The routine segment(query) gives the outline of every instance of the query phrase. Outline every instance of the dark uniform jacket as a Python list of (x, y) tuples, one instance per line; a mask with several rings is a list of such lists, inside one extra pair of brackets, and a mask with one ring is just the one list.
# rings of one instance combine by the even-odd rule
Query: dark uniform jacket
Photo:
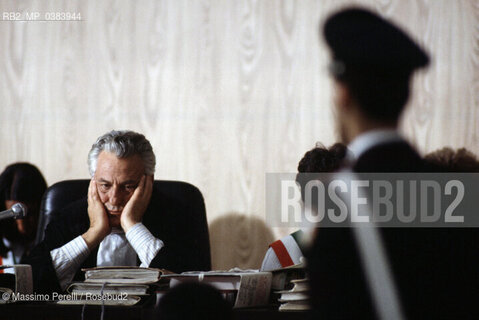
[[(477, 229), (455, 228), (380, 228), (380, 233), (399, 295), (400, 303), (407, 319), (438, 319), (477, 318), (479, 309), (475, 306), (479, 301), (479, 235)], [(315, 318), (328, 319), (377, 318), (371, 294), (359, 256), (355, 236), (350, 228), (319, 228), (314, 244), (308, 255), (308, 260), (312, 285), (312, 300)], [(373, 147), (362, 154), (352, 167), (355, 172), (412, 172), (435, 171), (423, 162), (417, 152), (407, 142), (394, 142)]]

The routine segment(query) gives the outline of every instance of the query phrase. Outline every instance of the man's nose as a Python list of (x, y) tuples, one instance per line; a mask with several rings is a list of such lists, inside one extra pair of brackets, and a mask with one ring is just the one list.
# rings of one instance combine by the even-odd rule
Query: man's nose
[(110, 204), (115, 205), (113, 206), (121, 205), (122, 197), (120, 189), (116, 186), (113, 186), (110, 191), (109, 200)]

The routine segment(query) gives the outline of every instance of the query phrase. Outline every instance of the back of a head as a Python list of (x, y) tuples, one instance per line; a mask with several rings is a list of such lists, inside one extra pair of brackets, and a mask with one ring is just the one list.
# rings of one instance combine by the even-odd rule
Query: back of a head
[[(305, 154), (298, 164), (298, 173), (296, 176), (296, 181), (300, 187), (301, 195), (303, 202), (305, 199), (305, 192), (306, 186), (310, 181), (314, 181), (320, 178), (320, 176), (316, 174), (325, 173), (329, 173), (337, 171), (341, 166), (347, 152), (347, 147), (341, 143), (336, 143), (328, 149), (318, 143), (315, 148), (314, 148), (305, 153)], [(315, 193), (313, 203), (318, 201)]]
[(438, 150), (430, 153), (425, 156), (424, 160), (435, 168), (442, 172), (472, 173), (476, 173), (479, 172), (479, 161), (475, 154), (468, 150), (464, 148), (454, 150), (448, 147), (443, 148)]
[(401, 114), (408, 100), (410, 77), (414, 70), (428, 65), (429, 61), (428, 55), (399, 27), (368, 10), (360, 8), (350, 8), (339, 11), (328, 18), (323, 29), (325, 39), (332, 52), (333, 60), (330, 66), (330, 71), (337, 80), (346, 84), (364, 114), (376, 120), (391, 121), (397, 121)]
[(164, 320), (181, 320), (185, 319), (192, 320), (225, 320), (232, 319), (232, 309), (228, 302), (224, 300), (220, 292), (210, 285), (194, 282), (187, 282), (178, 285), (170, 289), (160, 300), (158, 305), (159, 319)]
[(305, 153), (305, 154), (298, 164), (298, 173), (312, 173), (333, 172), (337, 170), (340, 166), (343, 159), (345, 158), (347, 149), (345, 145), (340, 143), (336, 143), (328, 149), (323, 146), (319, 145)]

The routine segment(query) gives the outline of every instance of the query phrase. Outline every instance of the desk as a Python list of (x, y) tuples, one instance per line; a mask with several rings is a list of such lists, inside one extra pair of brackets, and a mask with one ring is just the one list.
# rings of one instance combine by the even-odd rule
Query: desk
[[(81, 320), (82, 306), (74, 305), (57, 305), (53, 303), (32, 303), (18, 302), (13, 304), (0, 305), (0, 319), (11, 320), (25, 319), (36, 320)], [(233, 320), (292, 320), (307, 319), (307, 312), (280, 312), (272, 308), (255, 308), (233, 309)], [(136, 320), (148, 320), (152, 319), (159, 320), (156, 309), (152, 306), (111, 307), (107, 306), (105, 309), (104, 320), (119, 320), (123, 319)], [(97, 306), (87, 305), (84, 312), (84, 320), (100, 319), (101, 311), (101, 307)]]

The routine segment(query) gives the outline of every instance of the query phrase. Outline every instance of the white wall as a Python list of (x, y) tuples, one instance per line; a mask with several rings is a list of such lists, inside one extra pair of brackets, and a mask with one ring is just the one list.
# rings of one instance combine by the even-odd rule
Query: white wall
[[(320, 21), (333, 10), (352, 1), (275, 1), (193, 1), (181, 0), (159, 1), (13, 1), (1, 0), (0, 11), (80, 12), (83, 22), (0, 22), (0, 167), (16, 161), (31, 161), (42, 170), (50, 184), (63, 179), (87, 178), (86, 154), (96, 137), (111, 129), (130, 129), (142, 132), (151, 140), (158, 158), (156, 178), (183, 180), (193, 183), (203, 190), (210, 222), (231, 212), (264, 219), (264, 172), (295, 172), (299, 158), (319, 140), (327, 146), (335, 142), (330, 85), (326, 70), (328, 53), (318, 34)], [(392, 0), (388, 1), (357, 1), (391, 18), (405, 28), (429, 50), (433, 57), (432, 67), (415, 80), (413, 98), (403, 126), (405, 134), (413, 140), (422, 153), (447, 145), (456, 147), (465, 146), (478, 153), (477, 108), (479, 104), (479, 5), (477, 1), (436, 1)], [(237, 264), (257, 267), (257, 257)], [(239, 246), (254, 238), (245, 237), (235, 242)], [(276, 230), (277, 237), (288, 230)]]

